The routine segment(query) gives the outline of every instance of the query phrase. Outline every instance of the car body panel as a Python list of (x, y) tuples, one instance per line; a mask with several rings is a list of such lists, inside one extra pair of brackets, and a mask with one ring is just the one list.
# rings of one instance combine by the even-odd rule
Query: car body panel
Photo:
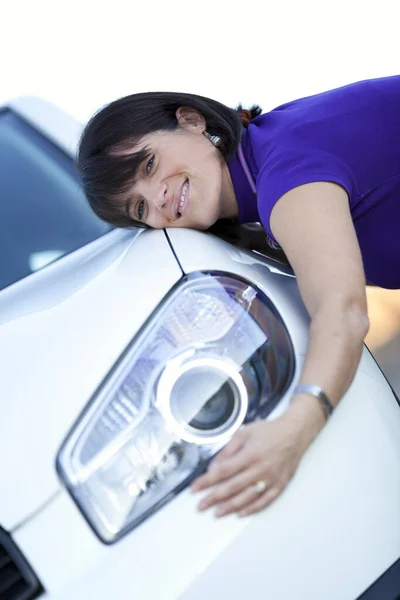
[[(137, 233), (115, 231), (6, 289), (0, 296), (0, 353), (2, 357), (2, 376), (0, 380), (0, 409), (8, 418), (0, 421), (0, 454), (3, 458), (1, 472), (1, 487), (8, 493), (0, 495), (0, 522), (10, 530), (46, 501), (60, 487), (54, 468), (55, 456), (65, 434), (138, 329), (182, 275), (163, 231)], [(158, 256), (162, 256), (163, 269), (159, 269), (160, 262)], [(156, 279), (151, 275), (156, 269), (158, 274)]]
[[(354, 600), (400, 556), (400, 473), (398, 466), (400, 447), (400, 410), (393, 396), (381, 380), (370, 378), (367, 386), (366, 376), (359, 373), (331, 421), (307, 452), (293, 481), (281, 497), (263, 513), (254, 517), (246, 530), (225, 549), (180, 600), (199, 600), (205, 597), (207, 590), (219, 588), (223, 598), (221, 573), (229, 574), (229, 600), (238, 600), (244, 597), (257, 597), (263, 589), (268, 597), (281, 599), (304, 598), (308, 600)], [(239, 564), (238, 556), (250, 557)]]

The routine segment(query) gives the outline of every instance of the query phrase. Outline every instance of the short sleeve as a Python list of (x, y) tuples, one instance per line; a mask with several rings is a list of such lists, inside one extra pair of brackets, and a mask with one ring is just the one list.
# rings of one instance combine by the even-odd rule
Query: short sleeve
[(336, 156), (327, 152), (319, 150), (291, 150), (286, 151), (282, 150), (270, 156), (264, 165), (262, 165), (256, 180), (258, 212), (262, 223), (268, 235), (277, 242), (272, 233), (270, 226), (270, 215), (275, 204), (284, 194), (296, 187), (309, 183), (321, 181), (335, 183), (344, 188), (351, 200), (355, 192), (355, 184), (352, 174), (345, 164)]

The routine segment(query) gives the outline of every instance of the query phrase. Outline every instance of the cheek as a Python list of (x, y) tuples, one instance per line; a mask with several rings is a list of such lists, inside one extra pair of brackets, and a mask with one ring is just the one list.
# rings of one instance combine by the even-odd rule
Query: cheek
[(201, 175), (206, 187), (209, 189), (216, 189), (220, 186), (221, 178), (221, 170), (219, 162), (216, 160), (215, 156), (208, 156), (201, 164)]
[(220, 198), (222, 186), (222, 174), (219, 163), (214, 162), (214, 163), (206, 173), (207, 189), (209, 195), (209, 199), (210, 203), (218, 204)]
[(168, 226), (169, 226), (165, 219), (161, 216), (163, 215), (155, 214), (157, 215), (153, 215), (151, 219), (147, 222), (147, 225), (153, 229), (162, 229)]

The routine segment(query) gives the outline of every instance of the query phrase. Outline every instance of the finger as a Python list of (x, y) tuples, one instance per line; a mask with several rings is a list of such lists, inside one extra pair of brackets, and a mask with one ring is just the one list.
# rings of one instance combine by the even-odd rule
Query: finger
[(272, 503), (281, 493), (283, 490), (279, 488), (273, 487), (267, 490), (263, 495), (247, 505), (240, 510), (238, 514), (241, 517), (247, 516), (253, 514), (262, 510)]
[(248, 465), (248, 459), (245, 452), (239, 452), (231, 458), (224, 461), (219, 464), (216, 464), (212, 461), (206, 473), (195, 480), (195, 481), (191, 486), (191, 491), (200, 491), (216, 484), (243, 471)]
[(204, 498), (202, 500), (199, 505), (199, 510), (205, 510), (216, 504), (223, 502), (235, 496), (247, 488), (251, 487), (257, 477), (257, 469), (248, 469), (235, 476), (232, 477), (214, 487), (212, 491)]
[[(234, 512), (240, 512), (260, 500), (260, 496), (253, 484), (248, 486), (238, 494), (231, 498), (227, 501), (219, 504), (215, 513), (217, 517), (221, 517)], [(254, 482), (254, 479), (251, 480)]]

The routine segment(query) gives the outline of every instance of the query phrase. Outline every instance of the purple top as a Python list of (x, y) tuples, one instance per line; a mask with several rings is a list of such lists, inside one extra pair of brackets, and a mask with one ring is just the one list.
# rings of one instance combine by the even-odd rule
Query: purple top
[(261, 221), (268, 235), (274, 240), (269, 221), (273, 206), (282, 195), (297, 186), (316, 181), (329, 181), (341, 185), (348, 194), (353, 221), (361, 250), (367, 280), (380, 286), (400, 289), (400, 75), (361, 82), (285, 104), (254, 119), (242, 137), (243, 154), (249, 170), (254, 179), (257, 195), (252, 190), (252, 185), (237, 155), (228, 163), (239, 207), (238, 223)]

